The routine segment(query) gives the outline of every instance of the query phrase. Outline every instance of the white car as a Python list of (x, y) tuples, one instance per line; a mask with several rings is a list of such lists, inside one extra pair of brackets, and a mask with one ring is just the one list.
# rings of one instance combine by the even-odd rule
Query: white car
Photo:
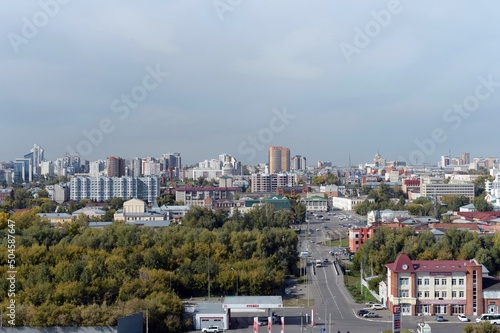
[(371, 307), (371, 309), (376, 310), (381, 310), (385, 309), (385, 306), (381, 304), (372, 304)]
[(460, 314), (459, 313), (458, 318), (461, 322), (468, 322), (471, 320), (465, 316), (466, 315)]

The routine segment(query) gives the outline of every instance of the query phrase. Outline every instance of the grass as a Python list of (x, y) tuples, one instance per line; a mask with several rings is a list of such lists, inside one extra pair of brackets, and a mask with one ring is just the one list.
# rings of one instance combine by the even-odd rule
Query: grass
[[(289, 299), (283, 299), (283, 306), (288, 307), (306, 307), (308, 306), (308, 302), (307, 298), (293, 298)], [(314, 306), (315, 304), (315, 299), (311, 298), (309, 301), (309, 306)]]
[(351, 294), (356, 303), (365, 303), (370, 301), (375, 302), (377, 301), (370, 292), (366, 288), (361, 286), (361, 282), (360, 273), (355, 271), (351, 271), (349, 275), (344, 276), (344, 281), (346, 288)]

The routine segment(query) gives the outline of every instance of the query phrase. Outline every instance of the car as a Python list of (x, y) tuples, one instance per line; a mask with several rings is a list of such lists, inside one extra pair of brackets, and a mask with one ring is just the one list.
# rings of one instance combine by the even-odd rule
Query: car
[(217, 333), (219, 332), (219, 328), (218, 326), (210, 325), (210, 326), (203, 328), (202, 331), (204, 333)]
[(382, 310), (386, 308), (384, 305), (375, 303), (371, 305), (371, 309), (376, 310)]
[(362, 315), (364, 316), (362, 317), (367, 318), (375, 318), (379, 316), (375, 313), (373, 312), (369, 312)]
[(465, 316), (466, 315), (460, 314), (459, 313), (458, 318), (459, 320), (463, 322), (468, 322), (471, 320)]
[(445, 320), (443, 316), (441, 315), (436, 315), (436, 321), (439, 322), (444, 322)]
[(363, 316), (365, 314), (369, 313), (370, 311), (366, 309), (362, 309), (358, 311), (357, 314), (359, 316)]
[(323, 261), (323, 262), (328, 263), (329, 262), (328, 258), (325, 258)]
[(276, 315), (278, 314), (272, 313), (272, 320), (273, 324), (277, 324), (280, 323), (281, 319), (280, 316)]
[(370, 307), (374, 304), (378, 304), (377, 303), (370, 301), (368, 302), (366, 302), (365, 305)]

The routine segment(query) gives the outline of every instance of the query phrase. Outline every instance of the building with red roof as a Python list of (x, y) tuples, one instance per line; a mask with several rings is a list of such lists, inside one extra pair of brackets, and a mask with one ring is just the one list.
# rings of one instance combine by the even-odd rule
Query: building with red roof
[(386, 265), (387, 269), (388, 286), (387, 305), (390, 309), (396, 305), (400, 305), (401, 315), (453, 315), (464, 314), (469, 316), (482, 314), (484, 310), (482, 281), (483, 275), (483, 266), (473, 259), (469, 260), (411, 260), (405, 253), (401, 253), (394, 262)]

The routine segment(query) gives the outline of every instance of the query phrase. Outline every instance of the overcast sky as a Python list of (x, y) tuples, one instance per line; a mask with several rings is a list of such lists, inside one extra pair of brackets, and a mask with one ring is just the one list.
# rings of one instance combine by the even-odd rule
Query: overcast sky
[(193, 163), (228, 153), (244, 163), (253, 165), (267, 160), (267, 146), (274, 145), (289, 147), (292, 155), (306, 155), (309, 165), (321, 160), (347, 166), (349, 153), (353, 164), (371, 161), (378, 150), (387, 160), (404, 159), (411, 162), (435, 164), (440, 156), (468, 151), (473, 156), (498, 156), (498, 130), (500, 95), (500, 1), (370, 1), (370, 5), (351, 1), (240, 0), (200, 1), (185, 0), (169, 1), (72, 1), (66, 0), (2, 1), (3, 9), (0, 13), (0, 97), (2, 138), (0, 162), (22, 157), (36, 143), (45, 148), (46, 159), (55, 159), (73, 151), (79, 152), (83, 159), (93, 160), (113, 156), (159, 156), (169, 152), (180, 152), (185, 163)]

